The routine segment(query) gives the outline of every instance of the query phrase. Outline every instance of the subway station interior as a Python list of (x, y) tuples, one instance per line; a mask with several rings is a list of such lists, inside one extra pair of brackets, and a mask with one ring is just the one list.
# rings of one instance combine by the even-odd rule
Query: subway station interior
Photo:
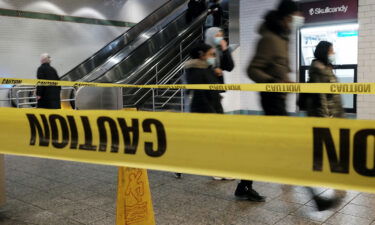
[[(0, 142), (8, 142), (0, 148), (0, 225), (299, 225), (375, 225), (375, 122), (375, 6), (374, 0), (37, 0), (0, 0), (0, 116)], [(304, 95), (302, 88), (323, 83), (336, 83), (327, 90), (320, 86)], [(66, 85), (36, 85), (38, 80), (63, 81)], [(277, 85), (299, 87), (293, 91), (277, 91)], [(206, 90), (192, 89), (182, 87), (196, 84), (207, 85)], [(262, 91), (243, 91), (258, 86), (267, 88)], [(63, 136), (64, 125), (69, 132)], [(307, 139), (311, 133), (315, 140)], [(146, 85), (161, 85), (150, 88)]]

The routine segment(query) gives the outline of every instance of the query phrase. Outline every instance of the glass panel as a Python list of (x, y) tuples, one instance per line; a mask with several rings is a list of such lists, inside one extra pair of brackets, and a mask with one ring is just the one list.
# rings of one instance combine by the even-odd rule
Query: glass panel
[[(340, 83), (354, 83), (355, 79), (354, 81), (355, 70), (353, 69), (338, 69), (334, 71)], [(354, 95), (353, 95), (345, 94), (347, 95), (342, 95), (343, 103), (344, 108), (350, 109), (354, 109)]]
[(310, 66), (311, 62), (314, 58), (314, 52), (317, 45), (320, 41), (328, 41), (333, 43), (336, 54), (336, 65), (353, 64), (357, 64), (358, 46), (358, 24), (347, 24), (345, 25), (327, 26), (308, 28), (301, 28), (301, 66)]

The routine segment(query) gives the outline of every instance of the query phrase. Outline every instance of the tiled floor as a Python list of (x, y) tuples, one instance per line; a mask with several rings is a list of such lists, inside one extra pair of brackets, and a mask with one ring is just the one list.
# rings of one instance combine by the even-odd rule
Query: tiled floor
[[(285, 185), (258, 182), (254, 185), (258, 191), (268, 197), (266, 203), (253, 203), (245, 201), (237, 201), (232, 197), (237, 181), (214, 181), (209, 177), (186, 175), (180, 180), (174, 179), (173, 174), (169, 173), (150, 171), (149, 174), (156, 218), (158, 225), (262, 225), (270, 224), (283, 225), (313, 225), (317, 224), (332, 225), (375, 225), (375, 195), (355, 192), (340, 192), (336, 193), (332, 190), (320, 189), (321, 195), (328, 196), (335, 194), (341, 195), (344, 199), (343, 203), (333, 210), (322, 212), (316, 212), (310, 196), (304, 188)], [(7, 204), (0, 208), (0, 225), (24, 225), (28, 224), (39, 225), (110, 225), (115, 224), (115, 207), (117, 172), (117, 168), (112, 167), (52, 160), (11, 156), (6, 156), (6, 162)]]

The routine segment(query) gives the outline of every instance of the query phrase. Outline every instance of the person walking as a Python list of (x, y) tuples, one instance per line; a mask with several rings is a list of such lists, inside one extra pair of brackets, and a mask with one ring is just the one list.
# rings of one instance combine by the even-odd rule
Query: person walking
[[(289, 37), (293, 30), (303, 25), (304, 20), (298, 8), (298, 4), (291, 0), (282, 0), (279, 4), (276, 10), (272, 10), (266, 14), (264, 23), (261, 26), (259, 30), (261, 37), (258, 43), (255, 55), (251, 61), (247, 71), (247, 73), (250, 79), (257, 83), (287, 83), (291, 82), (288, 75), (291, 71), (289, 63)], [(286, 93), (274, 93), (262, 92), (260, 94), (262, 107), (264, 111), (265, 115), (282, 116), (287, 116), (288, 114), (286, 108)], [(236, 189), (235, 196), (241, 198), (246, 198), (251, 201), (256, 201), (260, 202), (265, 201), (265, 197), (258, 194), (252, 187), (253, 181), (245, 180), (241, 180)]]
[(187, 20), (189, 23), (193, 21), (193, 19), (194, 19), (200, 16), (202, 13), (207, 12), (207, 7), (206, 0), (190, 0), (188, 4), (188, 8), (186, 16)]
[[(304, 94), (300, 102), (300, 107), (302, 106), (307, 111), (307, 115), (311, 117), (340, 118), (344, 118), (345, 114), (342, 104), (341, 96), (337, 94)], [(322, 41), (317, 46), (314, 55), (315, 58), (312, 63), (309, 72), (309, 83), (338, 83), (338, 80), (333, 71), (333, 65), (335, 61), (335, 54), (332, 42)], [(334, 207), (340, 203), (341, 198), (335, 197), (329, 199), (319, 196), (313, 188), (308, 188), (319, 211), (323, 211)]]
[[(202, 43), (192, 48), (190, 55), (192, 59), (185, 63), (185, 79), (187, 84), (218, 84), (216, 77), (212, 68), (215, 63), (216, 58), (215, 55), (215, 49), (209, 45)], [(221, 102), (220, 91), (210, 90), (189, 90), (188, 95), (192, 96), (191, 97), (190, 108), (190, 112), (197, 113), (223, 113), (223, 108)]]
[[(223, 19), (224, 13), (223, 9), (221, 5), (221, 0), (212, 0), (211, 4), (209, 5), (208, 14), (209, 14), (208, 21), (211, 21), (205, 25), (208, 27), (222, 27), (223, 23)], [(210, 16), (212, 16), (211, 19), (210, 18), (209, 20)]]
[[(215, 50), (213, 47), (204, 43), (200, 43), (193, 47), (190, 53), (191, 60), (187, 61), (185, 64), (184, 83), (189, 84), (219, 84), (217, 77), (214, 72), (213, 67), (216, 61)], [(189, 100), (189, 112), (196, 113), (223, 113), (223, 109), (221, 101), (220, 91), (210, 90), (188, 90), (186, 94)], [(183, 175), (180, 173), (175, 173), (176, 178), (180, 179)]]
[[(215, 49), (215, 64), (213, 67), (213, 69), (219, 84), (224, 84), (224, 71), (231, 72), (234, 68), (234, 63), (231, 52), (229, 48), (228, 43), (224, 38), (224, 33), (222, 29), (218, 27), (210, 27), (205, 33), (205, 43), (209, 45)], [(212, 177), (216, 180), (233, 180), (232, 178)]]
[[(60, 109), (61, 107), (60, 97), (61, 87), (59, 86), (38, 86), (37, 89), (36, 93), (37, 97), (37, 108), (54, 109)], [(37, 79), (50, 80), (59, 80), (59, 77), (57, 71), (50, 65), (51, 61), (51, 56), (47, 53), (45, 53), (41, 55), (41, 65), (38, 69), (37, 72)]]
[[(332, 43), (325, 41), (321, 41), (317, 46), (314, 55), (315, 58), (312, 63), (309, 72), (309, 83), (337, 83), (338, 79), (333, 72), (333, 64), (335, 60), (335, 55)], [(306, 100), (306, 109), (308, 116), (315, 117), (326, 117), (343, 118), (345, 114), (342, 104), (341, 96), (336, 94), (309, 94)]]
[(205, 43), (215, 48), (216, 52), (216, 58), (214, 67), (215, 73), (216, 75), (222, 79), (221, 83), (224, 84), (223, 75), (223, 71), (231, 72), (234, 68), (235, 66), (230, 49), (228, 43), (224, 38), (224, 33), (222, 29), (218, 27), (212, 27), (208, 29), (207, 29), (205, 33)]

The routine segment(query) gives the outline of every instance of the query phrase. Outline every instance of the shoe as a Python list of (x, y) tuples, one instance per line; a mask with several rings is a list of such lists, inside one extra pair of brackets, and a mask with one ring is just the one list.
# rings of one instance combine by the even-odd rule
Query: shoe
[(219, 180), (217, 181), (222, 180), (226, 180), (230, 181), (235, 180), (234, 178), (230, 178), (218, 177), (213, 177), (214, 180)]
[(324, 211), (329, 209), (334, 208), (341, 202), (341, 199), (337, 198), (335, 198), (329, 199), (318, 196), (314, 196), (314, 198), (313, 198), (316, 204), (318, 211)]
[(247, 187), (240, 184), (236, 187), (235, 195), (238, 199), (247, 200), (255, 202), (265, 202), (266, 198), (264, 196), (258, 195), (260, 194), (253, 189), (252, 188), (250, 189)]
[(177, 179), (181, 179), (182, 178), (182, 174), (180, 173), (175, 173), (175, 178)]
[(266, 200), (267, 199), (263, 196), (262, 196), (257, 192), (253, 189), (249, 189), (247, 192), (248, 199), (249, 201), (258, 202), (265, 202)]
[(240, 183), (237, 187), (234, 194), (236, 198), (244, 200), (247, 200), (247, 192), (248, 188)]

